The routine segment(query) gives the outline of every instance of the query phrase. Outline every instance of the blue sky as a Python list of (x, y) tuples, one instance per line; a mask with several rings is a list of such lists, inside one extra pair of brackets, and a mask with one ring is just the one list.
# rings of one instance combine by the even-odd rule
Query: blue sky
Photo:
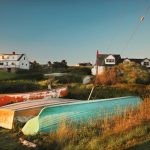
[[(150, 0), (0, 0), (0, 53), (8, 53), (14, 51), (21, 53), (26, 53), (30, 60), (36, 60), (41, 63), (47, 63), (48, 60), (52, 61), (60, 61), (65, 58), (69, 64), (75, 64), (79, 62), (83, 62), (90, 61), (94, 64), (96, 49), (99, 49), (100, 53), (110, 53), (119, 54), (123, 57), (141, 58), (150, 57), (150, 9), (147, 14), (146, 11), (150, 5)], [(140, 21), (140, 17), (146, 14), (144, 21), (139, 26), (133, 37), (130, 41), (128, 45), (126, 44), (136, 27)]]

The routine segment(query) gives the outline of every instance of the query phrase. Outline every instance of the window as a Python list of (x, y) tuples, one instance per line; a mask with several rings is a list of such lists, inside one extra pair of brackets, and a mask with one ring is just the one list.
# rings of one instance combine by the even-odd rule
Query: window
[(13, 63), (12, 61), (12, 65), (15, 65), (14, 61)]
[(111, 62), (109, 63), (115, 62), (114, 59), (106, 59), (106, 62)]
[(2, 56), (2, 59), (4, 59), (4, 56)]
[(24, 64), (25, 63), (22, 63), (22, 67)]
[(24, 59), (25, 61), (25, 56)]
[(8, 62), (6, 62), (6, 66), (8, 66)]
[(7, 56), (7, 59), (9, 59), (9, 56)]
[(144, 66), (149, 66), (149, 62), (144, 62)]
[(0, 63), (0, 65), (3, 65), (3, 63)]

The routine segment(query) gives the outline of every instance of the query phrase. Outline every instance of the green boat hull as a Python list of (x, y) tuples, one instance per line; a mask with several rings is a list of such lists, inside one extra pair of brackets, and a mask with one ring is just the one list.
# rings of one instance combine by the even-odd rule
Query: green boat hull
[(124, 97), (107, 99), (95, 100), (86, 101), (67, 104), (63, 104), (55, 106), (51, 106), (43, 108), (39, 114), (39, 115), (29, 120), (25, 125), (22, 130), (22, 132), (26, 135), (31, 135), (36, 134), (39, 132), (49, 132), (57, 130), (60, 124), (63, 120), (70, 119), (78, 123), (79, 122), (81, 121), (86, 122), (91, 118), (93, 119), (106, 117), (106, 115), (110, 117), (115, 114), (124, 112), (128, 107), (133, 108), (138, 106), (141, 101), (142, 100), (138, 97), (131, 96), (129, 97)]

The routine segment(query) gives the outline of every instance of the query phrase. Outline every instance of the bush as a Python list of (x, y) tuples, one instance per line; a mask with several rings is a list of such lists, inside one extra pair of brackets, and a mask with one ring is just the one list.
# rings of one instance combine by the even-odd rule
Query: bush
[(65, 76), (55, 77), (55, 80), (57, 80), (57, 83), (65, 84), (70, 83), (82, 83), (82, 81), (83, 77), (79, 75), (63, 75)]
[(16, 73), (16, 78), (14, 79), (19, 80), (23, 79), (36, 80), (40, 80), (44, 79), (44, 74), (40, 72), (36, 72), (31, 70), (28, 70), (18, 69)]
[[(109, 98), (120, 97), (133, 95), (134, 96), (138, 94), (136, 90), (132, 91), (126, 90), (123, 88), (116, 87), (110, 86), (99, 86), (95, 87), (91, 97), (91, 99), (98, 99)], [(85, 86), (78, 84), (75, 85), (77, 86), (69, 86), (69, 92), (67, 96), (67, 98), (77, 99), (86, 100), (87, 100), (91, 91), (92, 86), (86, 86), (85, 84)]]
[(15, 73), (11, 73), (3, 71), (0, 71), (0, 81), (6, 80), (4, 81), (9, 80), (22, 80), (26, 79), (33, 80), (40, 80), (44, 79), (44, 74), (43, 74), (40, 72), (31, 72), (27, 70), (19, 70)]
[(80, 75), (78, 74), (83, 75), (91, 75), (91, 67), (69, 67), (67, 71), (69, 73), (73, 74), (77, 74)]
[(27, 92), (39, 90), (43, 89), (44, 87), (39, 85), (38, 83), (32, 81), (18, 80), (13, 80), (11, 81), (1, 81), (0, 84), (0, 93), (14, 93)]
[(116, 67), (118, 67), (118, 71), (119, 69), (121, 74), (122, 73), (121, 77), (123, 82), (125, 83), (134, 84), (134, 83), (141, 84), (148, 84), (150, 83), (150, 79), (149, 75), (150, 77), (148, 70), (144, 67), (139, 64), (137, 64), (133, 62), (128, 62), (120, 64)]
[(18, 80), (24, 79), (35, 80), (40, 80), (44, 79), (44, 75), (41, 73), (36, 72), (38, 73), (33, 73), (21, 74), (17, 74), (15, 79)]

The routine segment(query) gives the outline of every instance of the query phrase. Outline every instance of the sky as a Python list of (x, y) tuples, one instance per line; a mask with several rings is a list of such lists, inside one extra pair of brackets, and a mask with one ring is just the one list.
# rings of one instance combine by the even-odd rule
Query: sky
[[(119, 54), (123, 57), (136, 58), (150, 58), (150, 0), (0, 0), (0, 53), (10, 53), (14, 51), (27, 54), (30, 61), (35, 60), (40, 63), (44, 63), (58, 61), (65, 59), (70, 66), (81, 62), (89, 62), (94, 63), (95, 61), (96, 50), (98, 49), (100, 53)], [(144, 21), (140, 23), (141, 16), (145, 16)]]

